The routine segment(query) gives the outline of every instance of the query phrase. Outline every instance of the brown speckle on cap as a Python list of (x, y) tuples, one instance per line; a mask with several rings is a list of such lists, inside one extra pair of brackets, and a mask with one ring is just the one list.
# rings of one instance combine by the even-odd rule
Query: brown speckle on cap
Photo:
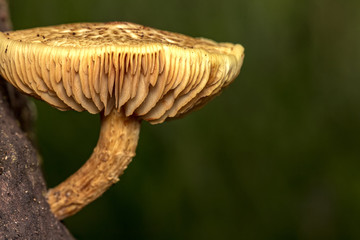
[[(0, 49), (4, 48), (0, 55), (0, 60), (6, 63), (0, 70), (1, 74), (15, 86), (24, 92), (37, 97), (62, 110), (73, 109), (79, 111), (87, 110), (91, 113), (97, 113), (103, 111), (107, 114), (114, 109), (124, 109), (126, 116), (136, 116), (153, 123), (159, 123), (168, 118), (178, 117), (207, 102), (224, 87), (234, 80), (239, 73), (243, 59), (243, 47), (237, 44), (219, 43), (203, 38), (194, 38), (179, 34), (155, 29), (136, 24), (125, 22), (114, 22), (110, 23), (88, 23), (66, 24), (57, 26), (36, 28), (5, 33), (9, 39), (0, 34)], [(6, 54), (8, 50), (7, 45), (11, 54)]]

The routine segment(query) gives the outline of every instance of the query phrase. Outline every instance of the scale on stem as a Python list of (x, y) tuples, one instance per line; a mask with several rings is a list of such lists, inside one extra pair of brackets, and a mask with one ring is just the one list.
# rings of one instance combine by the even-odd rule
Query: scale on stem
[(203, 38), (194, 38), (179, 34), (155, 29), (127, 22), (113, 22), (109, 23), (77, 23), (0, 33), (0, 73), (9, 82), (21, 91), (44, 101), (61, 110), (87, 111), (93, 114), (101, 114), (101, 128), (98, 143), (88, 161), (75, 173), (59, 185), (49, 190), (47, 196), (51, 209), (58, 218), (62, 219), (72, 215), (94, 200), (116, 182), (134, 156), (139, 134), (141, 119), (156, 124), (172, 118), (178, 118), (202, 106), (219, 93), (238, 76), (244, 57), (244, 49), (240, 44), (219, 43)]

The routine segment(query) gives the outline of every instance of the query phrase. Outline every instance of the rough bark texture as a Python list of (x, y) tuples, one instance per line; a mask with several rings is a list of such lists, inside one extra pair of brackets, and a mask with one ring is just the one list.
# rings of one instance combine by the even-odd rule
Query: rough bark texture
[[(11, 239), (74, 239), (67, 230), (55, 217), (51, 212), (44, 196), (46, 192), (46, 186), (40, 168), (37, 153), (28, 137), (29, 136), (26, 132), (31, 124), (31, 112), (26, 98), (16, 92), (12, 87), (7, 85), (4, 80), (0, 77), (0, 240)], [(7, 9), (6, 1), (0, 0), (0, 31), (8, 30), (11, 26)]]

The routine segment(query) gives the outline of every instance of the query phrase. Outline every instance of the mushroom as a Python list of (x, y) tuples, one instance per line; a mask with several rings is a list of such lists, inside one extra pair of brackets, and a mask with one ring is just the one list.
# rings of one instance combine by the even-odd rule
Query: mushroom
[(79, 170), (57, 186), (49, 190), (46, 196), (52, 212), (59, 220), (72, 215), (97, 198), (113, 184), (117, 181), (134, 156), (138, 140), (141, 120), (145, 120), (153, 124), (161, 123), (168, 119), (177, 118), (204, 105), (237, 77), (243, 62), (244, 50), (240, 44), (219, 43), (203, 38), (194, 38), (179, 34), (155, 29), (127, 22), (112, 22), (108, 23), (78, 23), (29, 29), (0, 33), (0, 73), (9, 82), (22, 92), (44, 101), (61, 110), (87, 111), (101, 116), (101, 126), (99, 140), (91, 156)]

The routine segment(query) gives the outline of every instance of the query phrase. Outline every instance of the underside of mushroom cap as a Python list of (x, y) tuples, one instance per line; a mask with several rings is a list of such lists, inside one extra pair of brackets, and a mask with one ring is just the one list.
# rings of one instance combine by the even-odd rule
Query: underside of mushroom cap
[(193, 38), (180, 34), (163, 31), (127, 22), (112, 22), (110, 23), (80, 23), (38, 28), (0, 33), (0, 72), (3, 77), (23, 92), (45, 101), (61, 110), (89, 111), (91, 113), (97, 113), (103, 111), (106, 115), (114, 109), (124, 109), (126, 116), (137, 116), (152, 123), (159, 123), (168, 118), (178, 117), (202, 105), (218, 93), (235, 79), (240, 71), (245, 51), (241, 45), (228, 43), (219, 43), (203, 38)]

